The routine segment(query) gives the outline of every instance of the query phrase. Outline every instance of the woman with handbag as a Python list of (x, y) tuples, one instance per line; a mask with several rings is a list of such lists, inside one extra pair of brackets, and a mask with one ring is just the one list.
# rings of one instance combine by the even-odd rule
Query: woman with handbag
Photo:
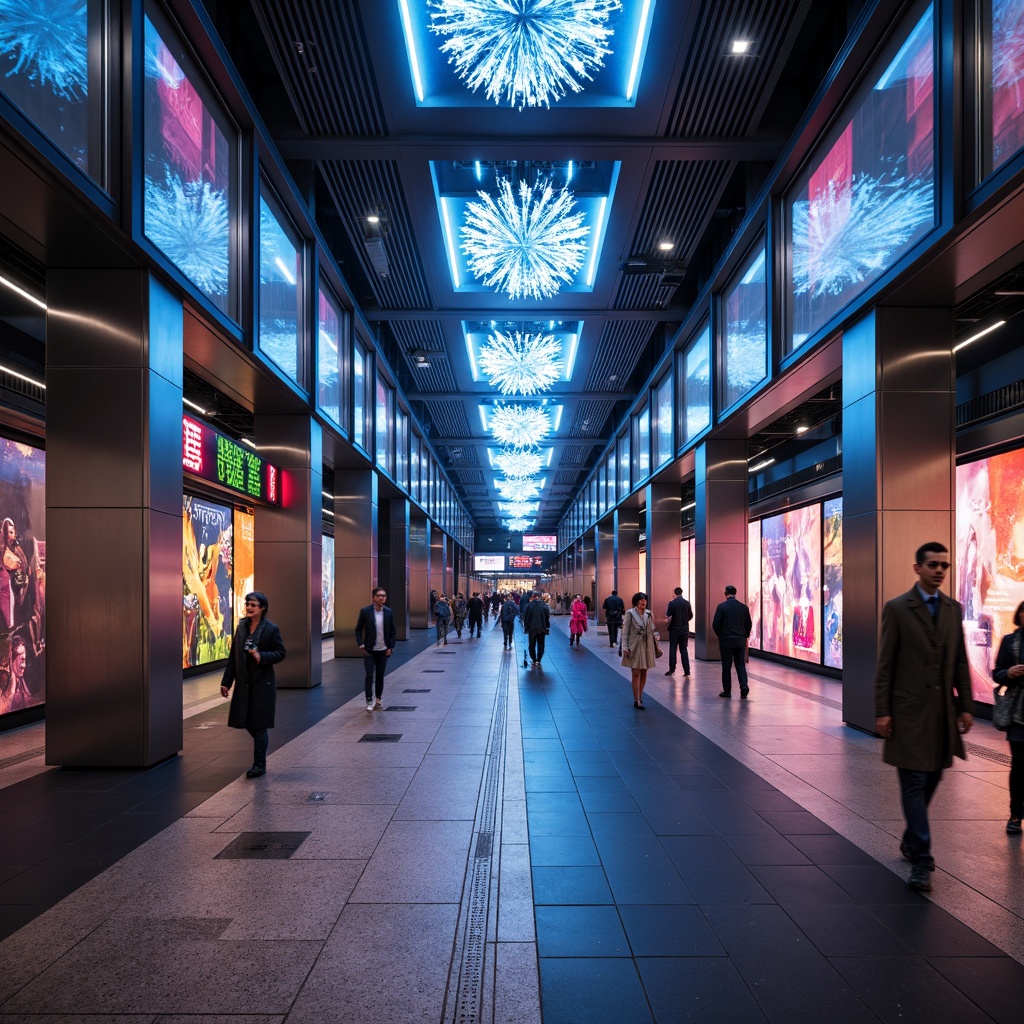
[(631, 669), (634, 701), (634, 708), (644, 711), (643, 696), (648, 670), (654, 666), (656, 658), (662, 653), (658, 642), (659, 638), (654, 626), (653, 616), (647, 609), (647, 594), (640, 592), (633, 596), (631, 609), (625, 614), (622, 632), (622, 665)]
[(581, 597), (577, 594), (571, 606), (570, 633), (570, 647), (574, 646), (579, 647), (579, 643), (583, 633), (588, 630), (588, 610)]
[(1024, 665), (1022, 657), (1022, 640), (1024, 636), (1024, 601), (1016, 609), (1014, 621), (1019, 628), (1002, 638), (992, 676), (997, 685), (993, 721), (997, 728), (1006, 731), (1011, 751), (1011, 766), (1009, 778), (1010, 814), (1005, 831), (1012, 835), (1021, 835), (1024, 812)]

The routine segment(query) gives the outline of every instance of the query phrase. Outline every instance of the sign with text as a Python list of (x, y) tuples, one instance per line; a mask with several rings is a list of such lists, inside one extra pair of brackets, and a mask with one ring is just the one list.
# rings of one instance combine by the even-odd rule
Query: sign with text
[(554, 552), (558, 550), (557, 539), (557, 535), (534, 535), (524, 534), (522, 540), (524, 552)]
[(201, 478), (247, 498), (272, 504), (280, 504), (280, 469), (264, 460), (253, 451), (220, 433), (204, 423), (187, 415), (182, 416), (182, 464), (185, 472)]
[(474, 555), (474, 571), (481, 571), (488, 572), (505, 570), (505, 555), (498, 555), (489, 554), (485, 555)]

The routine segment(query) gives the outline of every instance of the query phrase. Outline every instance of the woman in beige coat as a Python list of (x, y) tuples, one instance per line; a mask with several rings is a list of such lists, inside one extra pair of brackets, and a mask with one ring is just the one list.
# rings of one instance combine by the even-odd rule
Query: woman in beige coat
[(632, 687), (634, 698), (634, 708), (644, 710), (643, 695), (648, 669), (654, 665), (658, 650), (658, 636), (655, 629), (652, 614), (647, 609), (647, 594), (640, 592), (633, 596), (631, 609), (624, 617), (622, 631), (622, 665), (630, 668), (632, 673)]

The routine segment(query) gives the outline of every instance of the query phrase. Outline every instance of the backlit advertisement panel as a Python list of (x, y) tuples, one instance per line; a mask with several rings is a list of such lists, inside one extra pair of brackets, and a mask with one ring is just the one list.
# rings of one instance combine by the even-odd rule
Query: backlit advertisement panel
[(235, 508), (233, 515), (232, 561), (231, 568), (233, 579), (233, 622), (237, 623), (244, 615), (244, 601), (245, 595), (255, 590), (254, 568), (255, 550), (254, 542), (255, 518), (252, 514)]
[(748, 646), (752, 649), (761, 649), (761, 612), (762, 600), (761, 577), (761, 521), (748, 522), (747, 571), (747, 604), (751, 615), (752, 627)]
[(227, 658), (233, 631), (232, 608), (232, 509), (188, 495), (183, 496), (183, 669)]
[(1024, 598), (1024, 450), (1016, 450), (958, 466), (956, 472), (956, 590), (953, 596), (961, 603), (974, 700), (992, 704), (991, 668), (1002, 636), (1014, 631), (1013, 613)]
[(843, 512), (843, 501), (841, 497), (824, 502), (823, 508), (824, 554), (823, 622), (824, 665), (835, 668), (843, 668), (843, 536), (842, 532)]
[(557, 535), (536, 535), (524, 534), (522, 540), (523, 552), (554, 552), (558, 550)]
[(335, 625), (335, 538), (324, 533), (322, 541), (322, 573), (321, 577), (322, 599), (322, 634), (334, 633)]
[(504, 555), (474, 555), (474, 571), (483, 571), (487, 572), (498, 571), (504, 571), (506, 566)]
[(45, 701), (45, 582), (46, 576), (45, 513), (45, 452), (36, 448), (0, 437), (0, 715), (38, 705)]
[(762, 646), (765, 651), (816, 663), (820, 661), (821, 648), (819, 626), (821, 619), (821, 505), (812, 505), (761, 520), (762, 604)]

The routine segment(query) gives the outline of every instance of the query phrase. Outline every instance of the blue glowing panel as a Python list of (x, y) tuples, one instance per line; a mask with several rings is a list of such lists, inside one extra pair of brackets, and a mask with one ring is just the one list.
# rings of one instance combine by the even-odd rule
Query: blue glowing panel
[(1024, 146), (1024, 114), (1021, 107), (1024, 88), (1024, 0), (992, 0), (990, 9), (985, 14), (985, 32), (989, 37), (981, 52), (992, 54), (988, 86), (991, 101), (987, 104), (990, 124), (991, 154), (986, 173), (997, 169)]
[(517, 108), (564, 106), (601, 106), (624, 107), (635, 106), (656, 0), (516, 0), (515, 4), (483, 0), (395, 0), (401, 17), (409, 66), (411, 91), (418, 106), (442, 107), (499, 106)]
[(684, 358), (684, 443), (690, 441), (710, 425), (711, 419), (711, 369), (710, 327), (707, 327), (686, 352)]
[(290, 378), (298, 383), (299, 346), (299, 325), (301, 321), (301, 251), (265, 197), (260, 195), (259, 265), (260, 269), (259, 321), (259, 348)]
[(763, 246), (746, 265), (740, 278), (726, 294), (724, 302), (725, 325), (723, 351), (724, 376), (723, 387), (723, 409), (728, 408), (746, 396), (767, 375), (767, 332), (766, 328), (767, 300), (765, 262), (765, 251)]
[(322, 412), (336, 424), (341, 426), (341, 388), (340, 384), (341, 368), (341, 317), (334, 304), (321, 288), (318, 297), (318, 404)]
[(221, 311), (230, 314), (232, 182), (234, 178), (234, 145), (219, 123), (225, 120), (204, 97), (205, 90), (178, 47), (174, 53), (148, 16), (145, 21), (144, 143), (144, 229), (148, 238)]
[(824, 153), (800, 180), (788, 200), (791, 288), (789, 315), (791, 350), (795, 350), (884, 272), (934, 225), (934, 68), (933, 17), (931, 7), (913, 27), (892, 60), (855, 103), (852, 115)]
[(474, 382), (489, 380), (482, 364), (488, 360), (481, 360), (481, 353), (487, 349), (491, 338), (499, 334), (505, 337), (551, 337), (558, 346), (558, 355), (552, 363), (557, 380), (566, 381), (571, 380), (583, 325), (581, 321), (560, 321), (538, 320), (534, 321), (462, 321), (462, 328)]
[(86, 172), (90, 172), (89, 137), (92, 117), (89, 102), (89, 19), (96, 21), (103, 5), (96, 0), (0, 0), (0, 90), (17, 106), (68, 156)]

